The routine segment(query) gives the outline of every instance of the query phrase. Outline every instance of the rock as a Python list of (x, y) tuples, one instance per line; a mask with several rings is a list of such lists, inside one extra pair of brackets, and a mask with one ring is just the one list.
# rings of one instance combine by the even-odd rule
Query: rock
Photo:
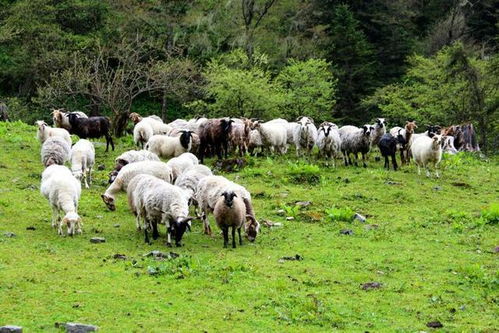
[(386, 181), (385, 184), (390, 185), (401, 185), (401, 184), (400, 182), (390, 181)]
[(84, 324), (78, 323), (67, 323), (65, 324), (66, 332), (69, 333), (78, 333), (93, 332), (98, 330), (98, 326)]
[(117, 253), (118, 254), (114, 254), (113, 257), (115, 259), (125, 260), (127, 259), (126, 255)]
[(105, 169), (105, 165), (104, 164), (100, 164), (97, 169), (100, 171), (106, 170)]
[(363, 290), (366, 290), (377, 289), (381, 288), (382, 284), (378, 282), (369, 282), (361, 285)]
[(106, 239), (102, 237), (94, 237), (90, 239), (90, 242), (95, 244), (98, 243), (105, 243), (106, 241)]
[(10, 238), (16, 237), (16, 234), (12, 232), (6, 232), (5, 231), (4, 236)]
[(288, 216), (290, 217), (286, 217), (287, 222), (288, 221), (291, 221), (295, 219), (294, 217)]
[(23, 331), (22, 327), (21, 326), (7, 325), (5, 326), (1, 326), (0, 329), (0, 333), (22, 333)]
[(494, 249), (494, 253), (499, 253), (499, 246), (496, 246)]
[(299, 202), (295, 202), (295, 205), (302, 207), (306, 207), (310, 205), (311, 205), (311, 201), (297, 201)]
[(270, 221), (265, 220), (261, 220), (262, 224), (265, 225), (265, 226), (270, 228), (275, 227), (281, 227), (282, 225), (282, 223), (278, 223)]
[(362, 215), (358, 213), (355, 213), (353, 217), (354, 220), (357, 220), (364, 223), (365, 221), (366, 223), (366, 217), (365, 217)]
[(33, 231), (37, 229), (33, 226), (29, 226), (25, 228), (27, 229), (25, 230), (32, 230)]
[(174, 259), (179, 257), (179, 254), (173, 252), (165, 253), (162, 252), (158, 250), (154, 250), (152, 251), (147, 253), (142, 256), (149, 257), (154, 257), (158, 259), (161, 258)]
[(301, 255), (297, 254), (294, 256), (285, 256), (279, 259), (279, 262), (292, 261), (299, 261), (303, 260), (303, 257)]
[(119, 228), (120, 226), (120, 224), (115, 224), (113, 225), (115, 228)]
[(347, 235), (353, 235), (353, 231), (350, 229), (342, 229), (341, 231), (340, 229), (340, 234)]
[(435, 186), (434, 188), (433, 186), (433, 190), (437, 191), (441, 191), (443, 188), (440, 186)]
[(433, 322), (428, 322), (426, 325), (427, 327), (432, 328), (442, 328), (443, 326), (443, 324), (439, 321), (431, 321)]
[(278, 211), (277, 209), (277, 214), (282, 215), (286, 214), (285, 213), (285, 210), (283, 209), (279, 209)]

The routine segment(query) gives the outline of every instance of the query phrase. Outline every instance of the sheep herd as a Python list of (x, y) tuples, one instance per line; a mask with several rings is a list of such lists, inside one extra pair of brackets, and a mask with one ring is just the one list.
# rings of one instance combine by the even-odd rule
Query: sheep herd
[[(358, 155), (361, 154), (363, 166), (366, 167), (366, 157), (376, 146), (385, 160), (385, 168), (390, 168), (389, 157), (397, 170), (396, 153), (400, 153), (401, 163), (408, 163), (412, 157), (419, 171), (422, 166), (430, 177), (428, 166), (432, 163), (439, 178), (437, 167), (444, 151), (455, 154), (454, 135), (444, 135), (447, 130), (431, 126), (423, 133), (415, 133), (416, 125), (415, 121), (407, 121), (404, 127), (394, 127), (387, 131), (385, 118), (377, 118), (374, 124), (367, 124), (361, 127), (348, 125), (340, 127), (330, 122), (324, 122), (317, 128), (310, 117), (299, 117), (294, 123), (280, 118), (265, 122), (257, 119), (219, 118), (215, 119), (197, 118), (188, 121), (179, 119), (167, 124), (156, 116), (143, 117), (133, 112), (129, 119), (134, 123), (133, 138), (138, 149), (125, 152), (117, 157), (115, 166), (109, 175), (109, 186), (101, 197), (107, 208), (113, 212), (116, 208), (116, 193), (126, 192), (128, 205), (135, 218), (137, 230), (143, 231), (145, 240), (149, 243), (149, 230), (153, 239), (159, 238), (158, 225), (165, 225), (168, 245), (181, 246), (183, 234), (191, 228), (191, 220), (199, 217), (203, 222), (205, 234), (213, 233), (207, 215), (213, 213), (216, 223), (222, 231), (225, 248), (229, 243), (229, 230), (232, 235), (232, 246), (236, 248), (236, 230), (242, 245), (241, 229), (249, 241), (255, 241), (260, 226), (255, 216), (249, 190), (221, 176), (215, 176), (210, 168), (202, 164), (206, 156), (227, 157), (230, 152), (243, 156), (247, 154), (285, 154), (291, 144), (295, 146), (297, 156), (311, 156), (315, 146), (319, 149), (317, 158), (328, 159), (335, 167), (335, 160), (342, 155), (345, 166), (358, 164)], [(41, 159), (46, 169), (42, 173), (41, 191), (52, 207), (52, 225), (62, 235), (66, 226), (68, 235), (82, 232), (82, 222), (78, 212), (78, 205), (81, 194), (81, 181), (88, 189), (92, 183), (91, 174), (95, 161), (95, 150), (93, 144), (85, 138), (106, 137), (106, 152), (110, 144), (114, 151), (114, 144), (110, 135), (110, 121), (105, 117), (88, 117), (82, 112), (67, 113), (61, 110), (53, 110), (54, 128), (41, 121), (37, 121), (38, 131), (37, 136), (42, 144)], [(79, 136), (79, 140), (72, 147), (70, 133)], [(69, 160), (71, 164), (71, 170), (63, 165)], [(195, 217), (188, 214), (192, 205)], [(170, 159), (166, 162), (161, 161), (160, 157)], [(453, 134), (458, 130), (452, 125)]]

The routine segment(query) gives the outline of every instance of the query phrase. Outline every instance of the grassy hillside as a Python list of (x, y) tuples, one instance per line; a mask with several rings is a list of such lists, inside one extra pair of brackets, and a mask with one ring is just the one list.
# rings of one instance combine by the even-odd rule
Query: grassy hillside
[[(256, 242), (233, 249), (222, 249), (223, 240), (217, 229), (213, 237), (203, 235), (201, 221), (194, 221), (192, 232), (185, 235), (183, 248), (166, 248), (163, 227), (160, 239), (149, 245), (144, 243), (142, 234), (135, 231), (134, 218), (128, 210), (124, 193), (117, 198), (117, 212), (109, 212), (99, 198), (107, 186), (107, 175), (117, 155), (133, 146), (130, 138), (118, 139), (116, 151), (105, 154), (103, 142), (96, 142), (97, 165), (105, 165), (105, 170), (94, 172), (94, 183), (90, 190), (83, 189), (79, 212), (83, 218), (83, 234), (75, 237), (60, 237), (50, 225), (51, 209), (39, 191), (42, 168), (39, 156), (40, 145), (35, 138), (35, 128), (21, 123), (0, 124), (0, 324), (19, 324), (29, 331), (58, 331), (55, 322), (76, 321), (98, 325), (103, 332), (228, 331), (272, 331), (305, 332), (344, 329), (354, 331), (428, 331), (427, 322), (440, 321), (444, 331), (496, 331), (498, 327), (499, 276), (498, 254), (493, 251), (499, 244), (498, 233), (499, 167), (497, 159), (481, 160), (469, 155), (459, 155), (444, 161), (443, 177), (438, 180), (417, 176), (414, 165), (397, 172), (384, 172), (381, 162), (371, 161), (368, 168), (332, 168), (318, 162), (316, 167), (297, 161), (292, 154), (278, 158), (254, 158), (241, 172), (224, 175), (245, 186), (252, 192), (257, 219), (283, 223), (281, 227), (264, 227)], [(143, 256), (151, 250), (172, 251), (181, 256), (173, 259), (159, 260)], [(366, 223), (342, 220), (351, 210), (368, 217)], [(88, 239), (95, 236), (106, 237), (106, 244), (91, 244)], [(363, 290), (362, 284), (379, 281), (381, 288)], [(295, 207), (296, 201), (311, 201), (310, 207)], [(279, 258), (298, 255), (304, 260), (287, 261)], [(352, 235), (341, 234), (342, 229), (352, 229)], [(115, 254), (126, 255), (125, 259), (114, 259)], [(6, 237), (5, 232), (14, 232), (16, 237)], [(286, 215), (296, 218), (288, 222)]]

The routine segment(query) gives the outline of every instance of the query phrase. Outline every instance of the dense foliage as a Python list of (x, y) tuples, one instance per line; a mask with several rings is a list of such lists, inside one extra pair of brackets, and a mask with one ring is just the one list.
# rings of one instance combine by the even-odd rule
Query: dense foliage
[[(404, 118), (401, 113), (388, 112), (386, 100), (393, 100), (385, 92), (398, 96), (399, 102), (410, 107), (412, 116), (423, 122), (473, 121), (483, 133), (497, 127), (487, 123), (497, 108), (497, 94), (486, 87), (498, 86), (496, 74), (498, 29), (495, 0), (468, 1), (450, 0), (413, 1), (409, 0), (340, 1), (336, 0), (233, 0), (229, 1), (103, 0), (0, 0), (0, 98), (8, 105), (11, 118), (30, 122), (37, 118), (46, 118), (50, 107), (59, 106), (112, 116), (118, 134), (129, 111), (160, 114), (169, 119), (200, 112), (210, 115), (229, 114), (262, 117), (278, 116), (293, 117), (300, 113), (309, 113), (319, 119), (334, 119), (341, 122), (364, 123), (382, 111), (398, 122)], [(418, 81), (417, 96), (407, 96), (406, 86), (415, 86), (409, 80), (420, 75), (430, 79)], [(225, 63), (227, 57), (243, 53), (247, 59), (246, 66)], [(454, 96), (460, 91), (457, 116), (446, 113), (452, 106), (440, 107), (447, 101), (458, 103)], [(116, 85), (115, 78), (130, 79), (129, 75), (136, 79), (134, 88)], [(455, 42), (463, 51), (460, 56), (454, 51), (454, 65), (448, 64)], [(91, 65), (107, 69), (100, 75), (91, 75)], [(110, 87), (108, 93), (94, 91), (101, 86)], [(80, 77), (89, 85), (75, 84)], [(110, 100), (111, 95), (121, 96), (118, 100)], [(449, 93), (443, 89), (451, 85)]]

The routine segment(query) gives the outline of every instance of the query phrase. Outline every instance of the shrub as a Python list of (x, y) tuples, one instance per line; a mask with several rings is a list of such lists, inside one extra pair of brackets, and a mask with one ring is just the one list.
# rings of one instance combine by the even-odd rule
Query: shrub
[(490, 224), (494, 224), (494, 225), (499, 223), (499, 202), (495, 202), (497, 203), (492, 203), (489, 207), (481, 211), (481, 216), (485, 221), (486, 223)]
[(326, 209), (325, 212), (330, 220), (333, 221), (341, 221), (348, 222), (352, 221), (353, 217), (355, 213), (353, 210), (348, 207), (341, 208), (333, 207), (332, 208)]
[(293, 183), (301, 183), (316, 184), (320, 183), (320, 169), (317, 165), (301, 163), (297, 164), (291, 163), (289, 165), (288, 174)]

